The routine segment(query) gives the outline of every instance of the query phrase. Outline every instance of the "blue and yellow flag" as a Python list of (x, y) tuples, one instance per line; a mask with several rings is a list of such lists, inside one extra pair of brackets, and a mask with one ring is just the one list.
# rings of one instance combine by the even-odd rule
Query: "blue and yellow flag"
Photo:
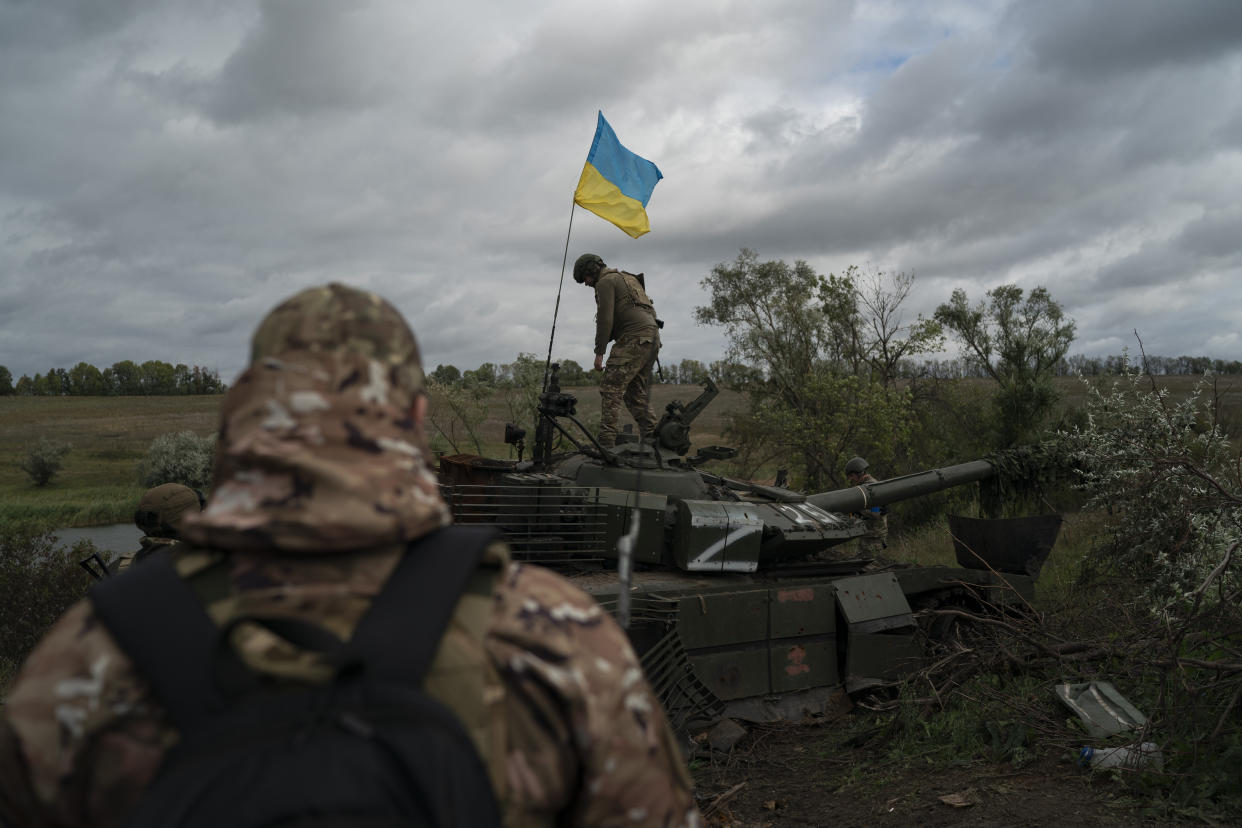
[(663, 176), (655, 164), (631, 152), (621, 145), (601, 111), (598, 115), (597, 129), (574, 196), (574, 202), (616, 225), (634, 239), (650, 231), (645, 208), (656, 184)]

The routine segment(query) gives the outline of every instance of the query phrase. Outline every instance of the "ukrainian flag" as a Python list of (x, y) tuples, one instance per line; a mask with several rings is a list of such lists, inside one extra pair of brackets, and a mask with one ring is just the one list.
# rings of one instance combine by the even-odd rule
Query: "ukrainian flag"
[(621, 145), (601, 111), (598, 115), (597, 129), (574, 196), (574, 202), (616, 225), (634, 239), (650, 231), (645, 208), (656, 184), (663, 176), (655, 164), (631, 152)]

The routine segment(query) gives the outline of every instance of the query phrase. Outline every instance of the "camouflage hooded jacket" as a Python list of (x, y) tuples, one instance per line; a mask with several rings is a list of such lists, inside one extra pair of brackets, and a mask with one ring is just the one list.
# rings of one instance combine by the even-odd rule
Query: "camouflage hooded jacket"
[[(212, 498), (204, 512), (186, 521), (176, 568), (192, 584), (211, 581), (215, 590), (199, 590), (217, 623), (242, 613), (285, 614), (311, 620), (347, 638), (411, 541), (450, 521), (426, 462), (420, 431), (409, 419), (410, 401), (379, 362), (358, 356), (310, 352), (254, 361), (225, 398)], [(484, 555), (495, 589), (462, 596), (425, 686), (461, 716), (487, 764), (506, 825), (698, 825), (700, 818), (670, 730), (623, 632), (589, 597), (549, 570), (509, 562), (505, 546), (497, 543)], [(156, 774), (178, 733), (125, 654), (83, 601), (68, 610), (31, 654), (10, 690), (0, 723), (0, 826), (118, 826)], [(232, 644), (251, 667), (294, 681), (323, 681), (329, 673), (315, 658), (256, 627), (236, 626)]]

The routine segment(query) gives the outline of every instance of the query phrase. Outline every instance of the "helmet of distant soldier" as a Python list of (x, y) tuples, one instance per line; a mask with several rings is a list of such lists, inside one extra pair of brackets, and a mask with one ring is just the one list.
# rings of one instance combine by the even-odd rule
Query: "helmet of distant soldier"
[(576, 282), (580, 284), (584, 283), (586, 279), (596, 276), (605, 266), (605, 264), (601, 257), (593, 253), (587, 253), (582, 255), (576, 260), (573, 271), (573, 275)]
[(185, 513), (201, 511), (204, 504), (203, 496), (195, 489), (176, 483), (166, 483), (148, 490), (141, 499), (134, 517), (134, 524), (149, 537), (158, 537), (175, 539), (179, 537), (178, 527)]
[(845, 464), (844, 470), (847, 475), (852, 474), (861, 474), (865, 472), (868, 467), (867, 461), (861, 457), (855, 456)]

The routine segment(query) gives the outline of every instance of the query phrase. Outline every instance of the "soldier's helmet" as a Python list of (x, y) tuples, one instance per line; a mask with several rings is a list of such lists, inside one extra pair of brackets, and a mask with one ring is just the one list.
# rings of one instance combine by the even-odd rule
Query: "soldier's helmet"
[(601, 257), (593, 253), (587, 253), (579, 256), (574, 265), (573, 274), (575, 281), (581, 284), (588, 278), (595, 276), (606, 266)]
[(175, 539), (179, 537), (178, 527), (185, 514), (194, 511), (201, 511), (205, 502), (203, 496), (198, 490), (176, 483), (166, 483), (148, 490), (143, 496), (135, 513), (134, 523), (146, 536)]
[(861, 474), (865, 472), (868, 467), (867, 461), (861, 457), (855, 456), (845, 464), (844, 470), (846, 474)]

